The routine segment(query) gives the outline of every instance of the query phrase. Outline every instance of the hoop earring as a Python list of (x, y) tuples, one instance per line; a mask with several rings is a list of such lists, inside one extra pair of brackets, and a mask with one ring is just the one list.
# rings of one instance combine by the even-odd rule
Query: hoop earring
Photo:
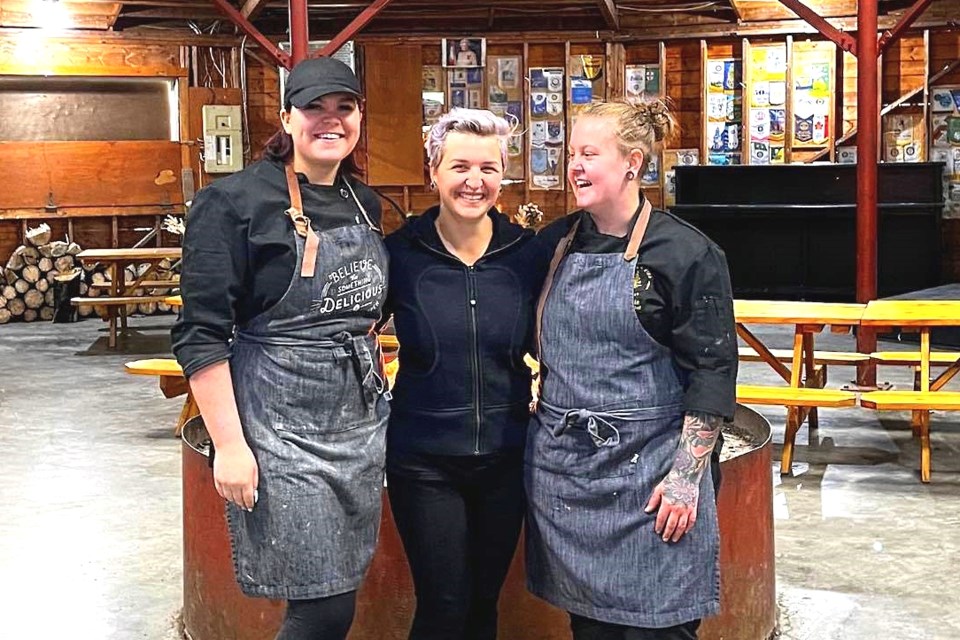
[(631, 170), (626, 173), (626, 178), (628, 181), (632, 181), (635, 177), (635, 173)]
[(436, 189), (437, 185), (435, 181), (431, 181), (430, 184), (430, 190), (432, 191), (436, 191)]

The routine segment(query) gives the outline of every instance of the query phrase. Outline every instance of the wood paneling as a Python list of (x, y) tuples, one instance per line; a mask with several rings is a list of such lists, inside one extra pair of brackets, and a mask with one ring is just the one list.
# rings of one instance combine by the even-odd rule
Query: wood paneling
[[(746, 2), (742, 0), (733, 0), (742, 22), (759, 22), (775, 20), (793, 19), (797, 15), (775, 0), (757, 0)], [(856, 16), (857, 12), (857, 0), (805, 0), (804, 3), (822, 17)]]
[(173, 44), (143, 44), (132, 42), (100, 43), (66, 38), (44, 36), (42, 32), (28, 30), (14, 36), (0, 36), (0, 74), (17, 75), (119, 76), (148, 76), (171, 77), (186, 76), (186, 69), (181, 66), (179, 45)]
[(856, 127), (857, 119), (857, 84), (858, 70), (856, 57), (846, 51), (842, 53), (842, 68), (841, 73), (843, 100), (842, 115), (842, 137), (850, 132)]
[(5, 165), (3, 187), (0, 193), (0, 216), (3, 209), (42, 208), (51, 200), (56, 206), (83, 207), (138, 205), (169, 205), (182, 203), (180, 144), (173, 142), (137, 142), (14, 142), (0, 143), (0, 153)]
[[(931, 74), (938, 72), (951, 62), (960, 59), (960, 31), (955, 30), (947, 31), (933, 31), (930, 35), (930, 70)], [(939, 80), (937, 84), (960, 84), (960, 66)]]
[(366, 100), (365, 124), (367, 140), (367, 182), (372, 185), (422, 185), (424, 160), (422, 145), (422, 99), (421, 95), (422, 69), (421, 46), (394, 47), (382, 45), (364, 47), (364, 88)]
[[(895, 101), (903, 95), (913, 90), (923, 86), (926, 61), (923, 37), (922, 33), (907, 33), (889, 48), (883, 57), (882, 74), (882, 104), (888, 104)], [(919, 95), (914, 102), (922, 102), (922, 95)]]
[(279, 73), (276, 67), (266, 64), (255, 58), (249, 57), (247, 61), (247, 116), (251, 159), (258, 158), (265, 143), (280, 128), (279, 113), (280, 107), (279, 84)]
[(674, 144), (676, 148), (701, 148), (700, 140), (702, 133), (702, 85), (700, 51), (699, 43), (695, 41), (677, 41), (666, 44), (666, 71), (661, 79), (665, 84), (666, 96), (680, 124), (680, 138)]

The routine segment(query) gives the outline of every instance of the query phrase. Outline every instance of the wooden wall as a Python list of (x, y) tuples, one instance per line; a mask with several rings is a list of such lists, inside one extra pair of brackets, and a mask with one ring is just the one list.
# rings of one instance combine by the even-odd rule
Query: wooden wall
[[(20, 242), (24, 218), (41, 218), (72, 232), (76, 240), (85, 246), (127, 245), (136, 240), (136, 229), (155, 225), (154, 212), (182, 210), (181, 168), (194, 168), (198, 187), (214, 178), (200, 173), (196, 118), (201, 103), (233, 103), (239, 89), (235, 51), (220, 60), (232, 59), (229, 72), (218, 76), (204, 56), (190, 56), (191, 49), (203, 43), (141, 41), (111, 37), (51, 39), (25, 60), (20, 42), (8, 34), (0, 35), (0, 73), (170, 77), (182, 80), (181, 101), (188, 106), (182, 118), (181, 143), (164, 143), (148, 154), (125, 143), (111, 143), (110, 153), (93, 153), (87, 173), (35, 180), (49, 168), (58, 151), (54, 142), (44, 148), (52, 153), (47, 160), (33, 160), (33, 169), (21, 167), (5, 172), (0, 187), (0, 261)], [(689, 39), (664, 41), (665, 58), (661, 81), (680, 123), (680, 138), (672, 146), (676, 148), (701, 148), (703, 106), (701, 48), (706, 46), (712, 56), (739, 54), (741, 40), (727, 38), (705, 42)], [(419, 212), (436, 202), (424, 179), (418, 183), (417, 159), (423, 160), (416, 134), (403, 143), (403, 160), (394, 162), (389, 134), (391, 119), (399, 116), (388, 108), (367, 131), (361, 150), (364, 166), (374, 162), (372, 170), (380, 191), (394, 199), (407, 212)], [(885, 105), (922, 83), (926, 69), (931, 73), (960, 58), (960, 29), (930, 31), (928, 47), (921, 31), (911, 32), (885, 54), (882, 65), (881, 96)], [(536, 41), (508, 35), (488, 38), (488, 55), (524, 55), (524, 66), (566, 66), (567, 52), (602, 52), (619, 65), (657, 62), (658, 42), (566, 42), (560, 33), (555, 37), (541, 34)], [(364, 56), (365, 47), (407, 47), (414, 53), (419, 50), (422, 64), (439, 64), (439, 38), (370, 37), (358, 39), (361, 66), (367, 82), (376, 81), (378, 86), (366, 88), (371, 96), (389, 96), (391, 87), (420, 87), (419, 65), (397, 66), (392, 56)], [(256, 159), (265, 141), (277, 130), (280, 101), (278, 70), (255, 53), (246, 59), (249, 160)], [(550, 221), (574, 208), (567, 191), (532, 191), (525, 182), (504, 187), (500, 206), (509, 214), (524, 202), (538, 202)], [(837, 85), (843, 92), (837, 97), (837, 138), (854, 131), (856, 119), (856, 63), (853, 57), (838, 51)], [(944, 235), (948, 248), (944, 267), (947, 278), (960, 279), (960, 221), (944, 220)], [(43, 209), (51, 190), (59, 209), (53, 215)], [(938, 83), (960, 83), (960, 66)], [(387, 213), (384, 224), (389, 230), (399, 225), (399, 215)], [(70, 223), (62, 219), (80, 209), (86, 214)], [(221, 51), (231, 51), (232, 44), (220, 42)], [(404, 123), (420, 118), (406, 113)], [(180, 163), (176, 163), (175, 147), (179, 147)], [(99, 209), (106, 217), (92, 217)], [(783, 41), (787, 36), (774, 36), (772, 40)], [(3, 146), (5, 156), (13, 147)]]

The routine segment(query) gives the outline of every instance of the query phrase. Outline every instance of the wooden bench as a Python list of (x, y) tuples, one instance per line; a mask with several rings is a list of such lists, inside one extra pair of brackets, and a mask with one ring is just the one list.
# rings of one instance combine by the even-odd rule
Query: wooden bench
[[(179, 289), (180, 285), (179, 280), (144, 280), (137, 284), (138, 288), (144, 288), (148, 289), (152, 288), (173, 289)], [(92, 283), (88, 286), (92, 288), (103, 289), (108, 289), (113, 286), (111, 281), (105, 281), (100, 283)], [(127, 286), (132, 286), (135, 282), (132, 281), (124, 284)]]
[[(908, 366), (920, 366), (921, 362), (920, 351), (904, 351), (904, 352), (892, 351), (888, 352), (874, 352), (869, 355), (870, 359), (878, 364)], [(930, 352), (930, 364), (940, 366), (948, 366), (960, 359), (960, 352)]]
[[(827, 384), (827, 365), (846, 366), (856, 366), (870, 361), (870, 355), (854, 352), (814, 351), (814, 358), (816, 383), (806, 385), (822, 387)], [(753, 347), (745, 346), (738, 349), (739, 360), (745, 362), (765, 362)], [(771, 349), (770, 353), (781, 363), (791, 363), (794, 355), (791, 349)]]
[(152, 302), (162, 302), (169, 296), (165, 295), (147, 295), (143, 296), (127, 296), (75, 297), (70, 300), (71, 304), (77, 306), (81, 305), (102, 306), (108, 308), (107, 320), (109, 324), (109, 346), (112, 348), (116, 346), (117, 331), (116, 324), (116, 318), (119, 310), (122, 329), (126, 329), (126, 306)]
[[(850, 352), (814, 351), (814, 363), (822, 365), (848, 365), (853, 366), (870, 360), (871, 356), (862, 353)], [(746, 362), (762, 362), (763, 360), (757, 352), (752, 347), (739, 347), (739, 360)], [(770, 349), (771, 353), (781, 362), (788, 363), (792, 361), (793, 353), (791, 349)]]
[(124, 365), (125, 370), (128, 374), (155, 376), (159, 377), (159, 386), (165, 397), (170, 398), (186, 394), (186, 399), (175, 427), (175, 435), (179, 436), (184, 424), (199, 413), (199, 409), (190, 391), (189, 386), (183, 374), (182, 368), (176, 360), (171, 358), (161, 358), (159, 359), (148, 359), (129, 362)]
[[(781, 462), (781, 474), (788, 475), (792, 469), (792, 460), (797, 432), (811, 410), (821, 407), (826, 408), (855, 407), (857, 398), (855, 393), (847, 391), (817, 388), (800, 388), (737, 384), (737, 402), (744, 404), (784, 406), (788, 409)], [(811, 428), (816, 428), (815, 422), (811, 422)]]
[(861, 406), (872, 409), (884, 411), (889, 410), (898, 410), (919, 412), (920, 416), (919, 425), (919, 433), (921, 445), (921, 480), (929, 483), (931, 472), (931, 457), (929, 433), (929, 412), (933, 410), (960, 411), (960, 392), (928, 391), (908, 391), (894, 390), (892, 391), (877, 391), (862, 394), (860, 398)]

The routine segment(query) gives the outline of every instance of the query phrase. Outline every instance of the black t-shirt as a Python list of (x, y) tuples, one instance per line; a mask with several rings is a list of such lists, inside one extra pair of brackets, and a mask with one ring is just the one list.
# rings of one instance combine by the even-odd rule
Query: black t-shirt
[[(243, 324), (277, 303), (287, 290), (296, 269), (295, 232), (290, 218), (284, 213), (290, 205), (283, 163), (262, 160), (231, 176), (218, 180), (198, 192), (187, 216), (183, 252), (181, 287), (184, 303), (180, 318), (172, 330), (173, 350), (187, 377), (203, 367), (229, 358), (229, 345), (235, 326)], [(332, 186), (310, 184), (304, 175), (298, 174), (304, 211), (317, 232), (365, 222), (357, 207), (349, 207), (355, 214), (331, 213), (345, 208), (327, 206), (336, 201), (353, 199), (342, 175)], [(350, 185), (373, 224), (380, 226), (381, 206), (378, 196), (363, 183), (350, 178)]]
[[(721, 249), (693, 226), (662, 210), (653, 210), (645, 235), (640, 245), (636, 273), (641, 283), (635, 292), (635, 304), (641, 324), (653, 339), (671, 349), (677, 364), (685, 374), (687, 381), (684, 403), (684, 411), (698, 411), (731, 418), (735, 408), (738, 357), (730, 280), (725, 257)], [(639, 215), (638, 210), (625, 237), (615, 237), (600, 233), (590, 215), (584, 211), (575, 212), (545, 228), (539, 235), (550, 254), (578, 218), (582, 221), (570, 248), (570, 253), (623, 253), (626, 249), (630, 235)]]

